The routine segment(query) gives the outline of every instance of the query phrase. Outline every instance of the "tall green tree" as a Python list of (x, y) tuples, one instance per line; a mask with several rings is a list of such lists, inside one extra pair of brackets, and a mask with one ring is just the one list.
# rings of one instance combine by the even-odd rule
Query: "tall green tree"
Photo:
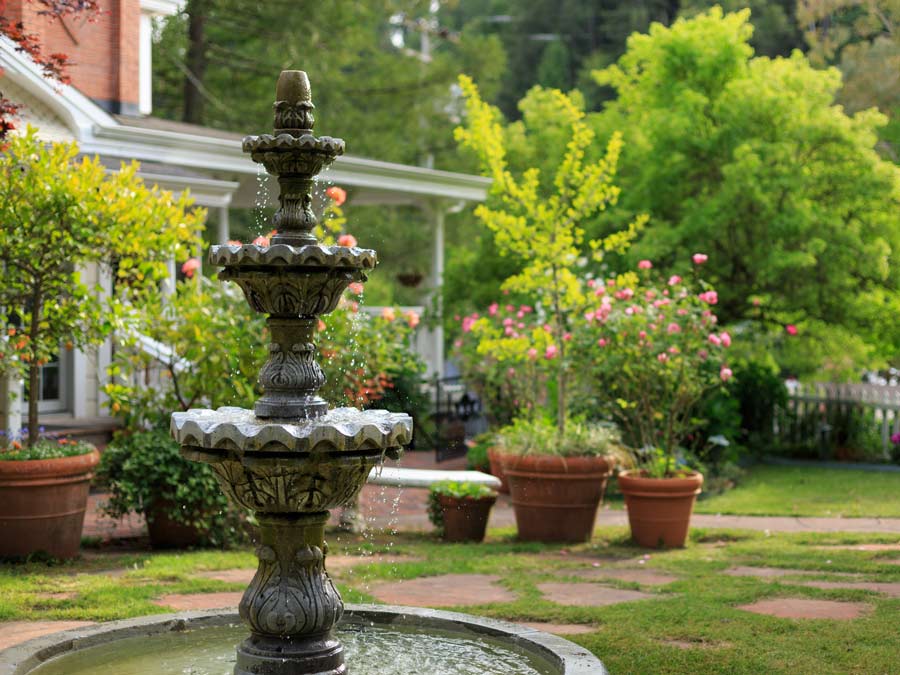
[[(188, 210), (192, 202), (186, 194), (176, 200), (171, 194), (146, 186), (138, 176), (136, 162), (110, 175), (98, 159), (79, 158), (76, 144), (43, 144), (32, 128), (25, 135), (12, 137), (0, 159), (0, 299), (0, 319), (7, 328), (9, 339), (0, 341), (0, 368), (27, 373), (29, 444), (38, 439), (38, 391), (40, 367), (62, 348), (95, 346), (108, 336), (126, 309), (127, 301), (156, 286), (167, 274), (167, 261), (176, 256), (188, 257), (204, 212)], [(116, 289), (110, 296), (98, 284), (83, 280), (84, 267), (91, 264), (114, 270)]]
[(449, 31), (442, 25), (443, 11), (432, 12), (426, 0), (332, 0), (325, 2), (274, 0), (189, 0), (182, 13), (165, 21), (154, 61), (155, 111), (158, 116), (243, 132), (264, 130), (271, 126), (271, 103), (278, 71), (290, 68), (306, 70), (310, 74), (317, 111), (317, 130), (347, 137), (349, 153), (414, 164), (434, 160), (440, 167), (453, 168), (458, 164), (451, 134), (458, 107), (454, 84), (459, 71), (472, 72), (492, 91), (504, 68), (505, 56), (498, 37), (466, 31)]
[(618, 64), (596, 74), (599, 81), (614, 87), (619, 96), (595, 121), (602, 138), (620, 130), (625, 137), (620, 169), (621, 209), (650, 213), (650, 225), (635, 254), (665, 263), (699, 251), (710, 255), (705, 275), (718, 289), (720, 319), (782, 334), (791, 325), (793, 368), (812, 371), (816, 366), (843, 375), (896, 354), (900, 343), (891, 315), (896, 310), (900, 277), (897, 264), (900, 253), (900, 170), (876, 153), (877, 132), (886, 118), (874, 109), (850, 115), (834, 103), (841, 81), (837, 69), (816, 70), (800, 52), (786, 58), (753, 57), (749, 11), (727, 14), (716, 8), (689, 20), (679, 20), (670, 28), (654, 24), (647, 35), (634, 35)]

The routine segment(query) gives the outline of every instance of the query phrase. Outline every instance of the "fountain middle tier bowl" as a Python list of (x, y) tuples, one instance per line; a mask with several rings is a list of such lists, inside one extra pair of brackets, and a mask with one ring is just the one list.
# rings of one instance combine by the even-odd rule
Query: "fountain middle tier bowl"
[(345, 505), (355, 498), (373, 468), (386, 456), (395, 458), (412, 439), (412, 420), (409, 415), (382, 410), (332, 409), (322, 417), (288, 422), (259, 418), (250, 410), (232, 407), (222, 407), (216, 410), (194, 409), (172, 415), (171, 430), (185, 458), (206, 463), (212, 467), (222, 488), (234, 502), (259, 513), (316, 513)]
[[(587, 650), (567, 640), (520, 625), (455, 613), (417, 608), (364, 605), (350, 605), (336, 631), (346, 648), (348, 672), (354, 675), (408, 675), (413, 672), (434, 675), (606, 675), (604, 665)], [(215, 611), (146, 617), (59, 633), (30, 641), (0, 653), (0, 675), (231, 675), (235, 661), (235, 646), (244, 636), (245, 630), (235, 612)]]

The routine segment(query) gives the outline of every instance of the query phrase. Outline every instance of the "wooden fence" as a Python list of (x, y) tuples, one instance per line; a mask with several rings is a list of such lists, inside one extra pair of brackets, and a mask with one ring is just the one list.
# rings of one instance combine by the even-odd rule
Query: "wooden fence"
[[(821, 457), (844, 453), (867, 455), (866, 459), (886, 459), (890, 457), (892, 445), (891, 436), (900, 432), (900, 386), (864, 384), (814, 383), (790, 385), (788, 405), (776, 415), (776, 436), (782, 443), (816, 450)], [(843, 459), (860, 459), (863, 457), (839, 457)]]

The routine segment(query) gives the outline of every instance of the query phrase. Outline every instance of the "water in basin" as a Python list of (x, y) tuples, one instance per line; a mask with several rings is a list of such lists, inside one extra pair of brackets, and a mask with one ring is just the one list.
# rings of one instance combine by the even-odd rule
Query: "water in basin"
[[(541, 659), (504, 641), (455, 633), (395, 626), (351, 624), (339, 627), (337, 634), (344, 646), (350, 675), (406, 675), (419, 672), (431, 675), (551, 675), (557, 671)], [(50, 660), (30, 673), (37, 675), (232, 675), (235, 661), (235, 646), (246, 637), (246, 627), (237, 624), (115, 640)]]

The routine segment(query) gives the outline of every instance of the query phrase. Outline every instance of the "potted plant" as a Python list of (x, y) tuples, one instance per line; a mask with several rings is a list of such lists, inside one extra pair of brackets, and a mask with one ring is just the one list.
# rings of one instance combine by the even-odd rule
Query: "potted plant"
[(519, 538), (528, 541), (559, 542), (584, 542), (590, 539), (608, 479), (623, 453), (618, 431), (613, 426), (592, 424), (569, 420), (563, 435), (551, 421), (541, 418), (534, 420), (520, 419), (498, 432), (497, 440), (513, 503)]
[(97, 478), (109, 489), (110, 498), (103, 506), (104, 512), (116, 519), (132, 512), (143, 514), (147, 522), (151, 543), (154, 548), (180, 548), (202, 545), (224, 545), (243, 539), (244, 531), (238, 516), (221, 490), (210, 467), (189, 462), (181, 457), (178, 445), (165, 430), (120, 432), (103, 453)]
[[(733, 376), (723, 357), (731, 342), (730, 333), (717, 328), (717, 319), (711, 308), (718, 302), (717, 292), (699, 280), (689, 285), (678, 274), (656, 283), (651, 277), (652, 262), (640, 261), (637, 272), (594, 281), (596, 306), (584, 316), (588, 330), (578, 333), (584, 368), (592, 371), (593, 388), (599, 409), (620, 426), (626, 444), (633, 447), (637, 468), (619, 473), (618, 484), (625, 499), (633, 540), (645, 547), (679, 547), (685, 544), (694, 501), (703, 483), (703, 475), (691, 468), (682, 444), (702, 422), (695, 413), (706, 396)], [(695, 270), (708, 259), (704, 254), (693, 255)]]
[(78, 555), (91, 478), (100, 458), (95, 447), (87, 443), (65, 439), (49, 439), (40, 437), (30, 445), (14, 439), (0, 449), (0, 557), (25, 557), (38, 552), (43, 552), (55, 558), (71, 558)]
[(448, 481), (443, 481), (432, 485), (429, 497), (429, 518), (446, 541), (455, 542), (480, 542), (484, 539), (490, 512), (496, 500), (496, 494), (490, 487), (476, 483)]

